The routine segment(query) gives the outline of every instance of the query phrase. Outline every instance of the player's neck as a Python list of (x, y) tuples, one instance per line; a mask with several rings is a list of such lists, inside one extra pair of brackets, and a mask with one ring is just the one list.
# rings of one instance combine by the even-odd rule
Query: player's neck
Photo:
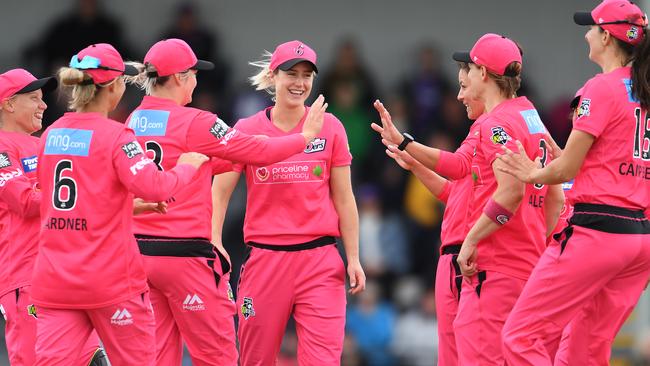
[(162, 88), (158, 88), (152, 91), (151, 96), (159, 98), (168, 99), (179, 105), (183, 105), (184, 95), (181, 95), (177, 90), (173, 89)]
[(500, 104), (511, 98), (505, 97), (498, 87), (494, 86), (490, 92), (486, 93), (484, 98), (485, 112), (489, 113)]
[(271, 110), (273, 124), (279, 128), (285, 131), (289, 131), (296, 127), (300, 121), (303, 117), (305, 112), (305, 106), (289, 107), (285, 106), (276, 104)]

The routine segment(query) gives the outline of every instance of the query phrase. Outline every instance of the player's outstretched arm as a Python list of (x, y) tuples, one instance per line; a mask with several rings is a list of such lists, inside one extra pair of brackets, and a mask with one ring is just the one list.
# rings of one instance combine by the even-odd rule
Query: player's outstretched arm
[(446, 203), (449, 193), (449, 183), (447, 180), (426, 167), (413, 158), (408, 152), (399, 150), (393, 147), (389, 147), (386, 151), (387, 155), (395, 160), (398, 165), (404, 169), (410, 171), (415, 175), (417, 179), (421, 181), (426, 188), (442, 202)]

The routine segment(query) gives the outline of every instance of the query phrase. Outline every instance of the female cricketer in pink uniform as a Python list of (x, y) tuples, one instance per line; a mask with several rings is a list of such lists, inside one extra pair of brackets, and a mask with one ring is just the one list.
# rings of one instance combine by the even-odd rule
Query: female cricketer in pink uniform
[[(0, 309), (6, 321), (5, 334), (10, 364), (15, 365), (33, 365), (35, 358), (36, 326), (37, 315), (31, 301), (31, 277), (38, 246), (38, 235), (40, 226), (39, 213), (41, 194), (36, 188), (37, 160), (39, 139), (30, 135), (41, 129), (43, 113), (47, 106), (42, 99), (43, 94), (54, 90), (57, 85), (56, 79), (51, 77), (38, 79), (24, 69), (12, 69), (0, 75), (0, 200), (3, 204), (6, 217), (1, 257), (3, 272), (0, 288)], [(94, 332), (81, 351), (76, 365), (87, 365), (95, 355), (97, 363), (103, 356), (103, 351), (98, 350), (99, 340)]]
[(147, 94), (128, 120), (128, 125), (134, 130), (138, 140), (152, 155), (160, 170), (170, 170), (184, 151), (196, 151), (214, 158), (211, 163), (200, 168), (196, 178), (176, 193), (168, 203), (166, 215), (146, 214), (134, 217), (134, 231), (144, 260), (156, 322), (157, 363), (163, 365), (180, 365), (182, 360), (182, 344), (186, 343), (194, 365), (237, 365), (238, 358), (234, 325), (235, 303), (229, 281), (230, 264), (223, 248), (215, 248), (210, 241), (212, 212), (211, 191), (211, 175), (232, 170), (232, 163), (221, 158), (244, 163), (266, 165), (285, 159), (304, 150), (307, 144), (320, 130), (323, 122), (318, 120), (318, 113), (325, 113), (320, 98), (303, 130), (280, 138), (267, 139), (249, 135), (230, 127), (212, 113), (184, 106), (191, 102), (193, 90), (197, 84), (197, 70), (212, 69), (213, 63), (197, 59), (189, 44), (179, 39), (168, 39), (155, 43), (146, 54), (138, 82)]
[[(514, 139), (524, 141), (526, 152), (531, 157), (540, 157), (543, 165), (548, 157), (547, 131), (533, 105), (524, 97), (515, 97), (519, 87), (522, 62), (521, 50), (511, 39), (495, 34), (486, 34), (477, 41), (471, 51), (455, 53), (453, 59), (470, 64), (468, 96), (484, 102), (486, 115), (480, 126), (479, 141), (472, 163), (472, 172), (476, 177), (469, 221), (472, 225), (462, 245), (457, 261), (465, 278), (454, 325), (460, 365), (503, 364), (501, 341), (493, 335), (498, 334), (536, 262), (546, 246), (546, 236), (555, 226), (563, 200), (561, 187), (526, 185), (496, 169), (496, 158), (502, 146), (514, 146)], [(548, 207), (543, 206), (548, 196), (553, 204)], [(521, 227), (529, 228), (523, 233)]]
[[(217, 178), (215, 190), (215, 240), (220, 241), (223, 219), (229, 198), (241, 172), (245, 172), (248, 192), (244, 237), (250, 251), (241, 271), (238, 293), (240, 354), (242, 366), (275, 364), (289, 316), (293, 314), (296, 323), (298, 339), (298, 362), (302, 365), (339, 365), (344, 337), (345, 313), (345, 268), (335, 245), (335, 237), (342, 237), (348, 261), (347, 273), (350, 277), (351, 293), (355, 294), (365, 289), (365, 277), (358, 258), (358, 215), (351, 186), (350, 169), (351, 159), (343, 126), (332, 114), (325, 114), (322, 130), (302, 152), (275, 164), (250, 164), (235, 167), (236, 172), (226, 173)], [(300, 130), (313, 110), (303, 105), (311, 91), (316, 71), (316, 52), (299, 40), (279, 44), (269, 59), (254, 64), (262, 69), (252, 80), (254, 86), (275, 93), (275, 105), (239, 121), (235, 127), (246, 133), (276, 137), (285, 136)]]
[(650, 46), (646, 32), (647, 18), (637, 6), (626, 0), (609, 0), (600, 4), (590, 13), (575, 13), (574, 20), (581, 25), (591, 25), (585, 37), (589, 46), (589, 58), (602, 68), (602, 72), (588, 81), (584, 86), (572, 132), (561, 156), (543, 169), (538, 168), (522, 155), (509, 152), (501, 158), (508, 165), (502, 169), (524, 181), (544, 184), (561, 182), (576, 177), (571, 196), (574, 212), (560, 238), (560, 245), (550, 247), (542, 256), (503, 330), (504, 349), (508, 363), (514, 365), (551, 365), (552, 361), (545, 349), (546, 343), (555, 337), (578, 313), (583, 312), (583, 325), (598, 324), (587, 349), (590, 365), (608, 365), (613, 338), (631, 312), (650, 276), (650, 224), (644, 212), (650, 205), (650, 127), (648, 109), (650, 102), (649, 70)]
[(32, 280), (32, 296), (38, 311), (36, 354), (36, 365), (68, 365), (94, 328), (100, 336), (113, 365), (155, 365), (154, 321), (143, 264), (132, 231), (132, 193), (146, 200), (164, 201), (191, 181), (199, 166), (208, 159), (200, 154), (192, 153), (180, 158), (176, 167), (168, 172), (160, 172), (152, 161), (145, 156), (132, 131), (123, 124), (107, 118), (107, 114), (117, 106), (125, 89), (122, 74), (136, 74), (136, 70), (125, 66), (119, 53), (109, 44), (95, 44), (84, 49), (72, 57), (69, 68), (63, 68), (59, 73), (61, 83), (72, 87), (70, 106), (75, 112), (67, 113), (45, 131), (40, 141), (38, 178), (43, 197), (40, 208), (41, 224), (40, 242)]
[[(466, 97), (466, 88), (469, 82), (467, 75), (469, 68), (467, 63), (459, 63), (459, 85), (458, 100), (466, 106), (468, 118), (475, 120), (467, 136), (455, 153), (451, 153), (423, 145), (416, 142), (409, 143), (401, 150), (395, 146), (402, 140), (406, 141), (395, 127), (388, 112), (380, 102), (375, 102), (375, 107), (380, 114), (382, 126), (372, 123), (372, 128), (381, 134), (388, 146), (387, 154), (396, 160), (401, 167), (410, 171), (437, 197), (446, 204), (442, 223), (440, 256), (437, 267), (435, 290), (438, 325), (438, 366), (458, 365), (458, 359), (453, 324), (457, 311), (462, 281), (462, 276), (456, 260), (461, 245), (469, 229), (468, 216), (474, 181), (470, 170), (473, 153), (478, 143), (479, 130), (484, 108), (482, 103)], [(408, 151), (412, 151), (414, 155), (428, 164), (435, 167), (435, 172), (410, 155)], [(450, 178), (450, 181), (440, 176), (436, 172)]]

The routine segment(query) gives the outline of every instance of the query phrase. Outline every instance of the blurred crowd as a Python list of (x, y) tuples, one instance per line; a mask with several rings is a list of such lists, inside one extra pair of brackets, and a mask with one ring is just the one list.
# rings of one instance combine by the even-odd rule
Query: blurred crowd
[[(440, 62), (450, 62), (448, 56), (439, 53), (434, 43), (421, 44), (406, 62), (413, 64), (399, 83), (383, 90), (378, 87), (377, 77), (364, 64), (363, 46), (351, 36), (339, 40), (335, 49), (320, 49), (316, 52), (333, 54), (331, 65), (320, 65), (312, 98), (322, 92), (329, 104), (328, 110), (340, 119), (346, 128), (353, 157), (353, 183), (360, 216), (360, 244), (361, 260), (368, 277), (367, 289), (360, 296), (348, 299), (347, 328), (343, 359), (343, 365), (435, 365), (437, 346), (437, 322), (433, 287), (440, 240), (440, 226), (444, 207), (424, 186), (385, 155), (383, 145), (368, 124), (379, 119), (372, 106), (374, 100), (380, 98), (387, 107), (400, 131), (409, 131), (418, 141), (447, 150), (454, 150), (465, 137), (471, 123), (467, 118), (464, 106), (456, 100), (458, 89), (457, 74), (442, 74)], [(252, 114), (271, 103), (268, 94), (254, 91), (244, 80), (231, 80), (229, 61), (224, 57), (218, 35), (203, 26), (198, 7), (190, 2), (177, 5), (171, 24), (162, 27), (159, 38), (181, 38), (190, 44), (199, 59), (210, 60), (217, 66), (213, 71), (200, 72), (192, 106), (214, 112), (231, 125), (241, 118)], [(105, 12), (95, 0), (79, 0), (74, 9), (52, 23), (40, 37), (23, 50), (21, 66), (40, 76), (51, 75), (60, 67), (67, 64), (71, 55), (89, 44), (101, 42), (111, 43), (128, 59), (141, 60), (145, 50), (135, 49), (126, 38), (117, 18)], [(224, 230), (224, 243), (233, 260), (232, 284), (236, 284), (244, 250), (242, 232), (245, 203), (245, 195), (241, 184), (232, 199)], [(569, 102), (573, 96), (563, 96), (548, 105), (537, 104), (546, 126), (562, 147), (571, 128)], [(142, 93), (134, 88), (129, 88), (120, 106), (111, 117), (123, 122), (142, 97)], [(295, 365), (296, 335), (290, 323), (283, 347), (280, 365)], [(44, 122), (48, 126), (66, 110), (61, 95), (48, 98)], [(524, 80), (520, 94), (536, 102), (535, 89)], [(650, 365), (650, 355), (645, 354), (645, 362), (638, 365)]]

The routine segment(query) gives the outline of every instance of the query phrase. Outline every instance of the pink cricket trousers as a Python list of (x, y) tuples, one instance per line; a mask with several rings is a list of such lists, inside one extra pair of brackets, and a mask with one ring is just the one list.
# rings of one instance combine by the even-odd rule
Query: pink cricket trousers
[[(102, 341), (112, 366), (155, 365), (154, 343), (154, 318), (148, 293), (143, 293), (125, 301), (112, 305), (95, 309), (59, 309), (37, 306), (36, 357), (36, 366), (69, 366), (72, 359), (79, 359), (81, 353), (90, 336), (96, 331)], [(87, 359), (86, 364), (91, 361)]]
[[(650, 224), (642, 211), (634, 211), (605, 205), (577, 204), (569, 226), (562, 233), (559, 246), (550, 246), (541, 257), (503, 330), (504, 351), (508, 365), (552, 365), (552, 359), (546, 350), (548, 342), (557, 337), (569, 322), (573, 320), (572, 326), (580, 326), (591, 331), (589, 343), (581, 346), (581, 340), (575, 337), (573, 346), (568, 342), (568, 353), (561, 348), (556, 357), (560, 360), (580, 348), (586, 353), (576, 357), (582, 360), (588, 359), (588, 365), (608, 365), (611, 344), (616, 334), (633, 309), (650, 275)], [(574, 364), (573, 359), (567, 359), (567, 364)]]
[[(262, 366), (275, 365), (289, 316), (293, 314), (296, 324), (298, 340), (298, 364), (303, 365), (339, 365), (342, 351), (344, 336), (346, 299), (345, 288), (345, 271), (343, 263), (335, 245), (325, 245), (314, 248), (294, 251), (262, 249), (258, 247), (250, 248), (249, 256), (242, 267), (237, 295), (239, 312), (239, 327), (238, 334), (240, 343), (241, 365), (246, 366), (258, 365)], [(333, 237), (330, 243), (334, 243)]]
[(194, 366), (236, 366), (238, 357), (234, 324), (236, 307), (229, 281), (230, 262), (206, 239), (186, 239), (153, 237), (136, 235), (148, 278), (156, 324), (156, 365), (179, 366), (182, 362), (183, 342), (187, 347)]
[[(34, 364), (35, 360), (35, 347), (36, 341), (37, 315), (30, 296), (31, 286), (25, 286), (8, 293), (0, 297), (0, 309), (6, 321), (5, 332), (5, 336), (10, 364), (13, 366), (30, 366)], [(85, 344), (78, 350), (78, 357), (77, 362), (69, 363), (72, 365), (87, 366), (96, 351), (99, 347), (99, 340), (97, 334), (93, 331), (87, 339)]]
[(462, 283), (462, 276), (456, 260), (461, 245), (448, 245), (443, 248), (443, 252), (439, 259), (436, 275), (435, 292), (437, 318), (438, 320), (438, 366), (458, 366), (458, 359), (455, 335), (453, 325), (454, 319), (456, 318)]

